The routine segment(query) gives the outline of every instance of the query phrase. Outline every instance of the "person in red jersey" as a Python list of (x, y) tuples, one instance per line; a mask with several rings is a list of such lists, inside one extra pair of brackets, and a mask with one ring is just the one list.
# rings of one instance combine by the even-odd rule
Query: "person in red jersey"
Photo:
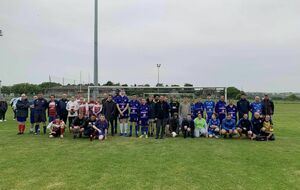
[(98, 98), (94, 105), (92, 109), (92, 114), (95, 114), (97, 117), (98, 118), (102, 112), (102, 109), (103, 107), (102, 103)]
[(49, 138), (50, 136), (50, 138), (57, 137), (63, 138), (64, 137), (65, 125), (64, 121), (62, 120), (58, 117), (54, 120), (55, 121), (50, 122), (47, 128), (49, 128), (50, 132)]
[(58, 101), (56, 100), (54, 95), (51, 95), (50, 97), (50, 101), (48, 103), (48, 119), (49, 123), (53, 121), (54, 121), (57, 116), (57, 111)]
[(88, 113), (89, 109), (88, 108), (88, 104), (85, 102), (83, 97), (80, 97), (80, 99), (78, 103), (79, 105), (79, 111), (78, 109), (79, 113), (84, 113), (82, 114), (86, 117), (88, 117)]

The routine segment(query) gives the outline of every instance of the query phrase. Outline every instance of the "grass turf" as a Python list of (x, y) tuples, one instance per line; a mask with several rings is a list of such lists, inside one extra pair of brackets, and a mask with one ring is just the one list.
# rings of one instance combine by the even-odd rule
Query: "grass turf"
[(0, 189), (110, 189), (235, 189), (300, 189), (300, 129), (299, 124), (300, 104), (277, 104), (275, 120), (276, 142), (252, 142), (247, 140), (211, 139), (196, 139), (170, 138), (161, 140), (118, 137), (110, 138), (104, 142), (91, 142), (87, 139), (72, 139), (71, 135), (67, 133), (65, 139), (50, 139), (43, 135), (37, 136), (26, 134), (22, 136), (17, 136), (17, 126), (10, 111), (8, 121), (0, 124)]

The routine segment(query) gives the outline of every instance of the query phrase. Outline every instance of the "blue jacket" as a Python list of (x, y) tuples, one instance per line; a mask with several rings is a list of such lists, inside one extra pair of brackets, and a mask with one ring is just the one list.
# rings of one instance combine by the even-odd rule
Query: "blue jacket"
[(223, 118), (222, 125), (222, 129), (229, 130), (235, 130), (236, 128), (236, 124), (235, 120), (231, 119), (232, 120), (227, 120), (227, 118), (225, 118), (224, 120)]

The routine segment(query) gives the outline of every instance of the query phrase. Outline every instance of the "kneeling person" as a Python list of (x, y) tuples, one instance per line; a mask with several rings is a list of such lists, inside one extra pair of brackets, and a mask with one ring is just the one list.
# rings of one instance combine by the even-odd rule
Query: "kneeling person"
[(64, 121), (62, 120), (58, 117), (59, 118), (57, 118), (53, 121), (49, 123), (48, 127), (50, 131), (50, 135), (49, 136), (50, 138), (57, 137), (63, 138), (64, 137), (65, 125)]
[(231, 139), (233, 137), (231, 136), (238, 134), (237, 130), (236, 129), (236, 123), (234, 119), (233, 120), (231, 114), (227, 114), (226, 118), (224, 120), (223, 118), (222, 124), (222, 128), (221, 133), (225, 139), (226, 138), (228, 134)]
[(240, 119), (237, 126), (237, 130), (241, 138), (243, 134), (249, 138), (252, 138), (253, 133), (252, 130), (252, 124), (251, 122), (248, 118), (248, 114), (244, 114), (243, 116), (244, 117)]
[(192, 138), (194, 138), (194, 133), (195, 127), (193, 119), (192, 121), (192, 116), (189, 114), (186, 119), (183, 119), (181, 126), (181, 130), (185, 139), (186, 137), (190, 136)]
[(205, 119), (203, 118), (201, 113), (198, 113), (198, 115), (196, 119), (194, 121), (195, 128), (194, 133), (195, 137), (199, 137), (203, 136), (204, 137), (208, 137), (207, 128), (207, 124)]
[(85, 128), (85, 124), (86, 120), (83, 114), (84, 113), (79, 113), (79, 114), (73, 121), (71, 125), (73, 134), (74, 135), (73, 137), (74, 139), (78, 137), (79, 134), (79, 137), (82, 137), (82, 135), (84, 132)]
[(101, 140), (105, 140), (107, 132), (108, 126), (108, 122), (106, 120), (104, 115), (100, 115), (100, 119), (94, 124), (96, 125), (93, 125), (93, 127), (94, 131), (95, 129), (94, 138), (96, 137), (97, 138), (101, 141)]
[(208, 134), (210, 138), (215, 137), (215, 138), (219, 138), (220, 128), (220, 121), (221, 120), (217, 119), (217, 115), (214, 113), (211, 118), (208, 125)]
[(265, 119), (263, 123), (263, 128), (260, 130), (262, 130), (262, 134), (266, 136), (266, 140), (275, 140), (273, 125), (273, 123), (272, 123), (270, 115), (267, 115), (266, 114)]

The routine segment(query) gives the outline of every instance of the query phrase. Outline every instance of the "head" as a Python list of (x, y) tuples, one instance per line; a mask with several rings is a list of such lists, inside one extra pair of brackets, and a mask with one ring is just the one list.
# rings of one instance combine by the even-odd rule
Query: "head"
[(168, 102), (169, 99), (168, 96), (165, 96), (164, 101)]
[(212, 118), (214, 121), (217, 117), (218, 116), (214, 113), (212, 116)]
[(81, 111), (78, 115), (79, 118), (82, 119), (84, 118), (84, 115)]
[(260, 113), (256, 112), (254, 115), (255, 118), (258, 119), (260, 118)]
[(188, 103), (188, 97), (184, 97), (183, 100), (184, 103)]
[(159, 95), (154, 95), (154, 98), (156, 102), (159, 101), (160, 97)]
[(67, 99), (67, 94), (63, 94), (62, 97), (62, 99)]
[(108, 94), (106, 93), (103, 94), (104, 99), (108, 98)]
[(245, 93), (242, 93), (241, 95), (241, 99), (243, 99), (243, 100), (247, 98)]
[(211, 100), (211, 94), (208, 94), (207, 96), (207, 100)]
[(71, 98), (71, 101), (75, 101), (75, 97), (73, 95)]
[(255, 102), (258, 103), (260, 102), (260, 97), (259, 96), (255, 96)]
[(132, 100), (137, 100), (137, 95), (133, 95), (132, 98)]
[(27, 99), (27, 98), (26, 94), (22, 93), (24, 94), (21, 94), (21, 99), (23, 100)]
[(159, 98), (159, 101), (162, 102), (166, 99), (165, 98), (162, 94)]
[(148, 100), (150, 101), (148, 102), (152, 102), (154, 98), (154, 96), (149, 96)]
[(243, 117), (244, 119), (248, 119), (248, 114), (244, 114)]
[(102, 121), (105, 121), (105, 117), (102, 113), (99, 118), (101, 122)]
[(174, 113), (173, 118), (177, 119), (178, 117), (178, 113)]
[(187, 115), (187, 120), (190, 121), (192, 120), (192, 118), (190, 114)]
[(123, 88), (120, 92), (121, 97), (122, 96), (125, 96), (126, 94), (126, 93), (124, 89)]
[(37, 96), (33, 96), (33, 98), (35, 101), (38, 97)]
[(142, 97), (141, 102), (144, 106), (146, 104), (146, 100), (147, 99), (143, 98)]
[(96, 115), (93, 114), (91, 117), (91, 120), (94, 120), (92, 121), (96, 120), (97, 116), (96, 118)]
[(225, 100), (225, 96), (222, 95), (220, 98), (220, 100), (224, 102)]
[(177, 100), (176, 96), (173, 96), (172, 99), (173, 102), (176, 102)]
[(229, 105), (234, 105), (234, 101), (232, 99), (229, 101)]
[(50, 101), (54, 101), (55, 99), (55, 95), (50, 95)]
[(231, 114), (227, 114), (226, 118), (227, 120), (231, 120), (232, 119), (232, 115)]
[(270, 115), (266, 115), (265, 117), (265, 121), (269, 122), (271, 119)]
[(202, 114), (200, 113), (198, 113), (197, 117), (200, 119), (202, 119)]
[(81, 101), (79, 102), (84, 102), (84, 97), (82, 95), (79, 100)]
[(39, 98), (37, 99), (42, 99), (43, 97), (43, 93), (38, 93), (37, 97)]
[(108, 101), (112, 101), (112, 95), (108, 95), (107, 99)]
[(264, 96), (264, 100), (269, 100), (269, 98), (268, 94), (265, 94)]

